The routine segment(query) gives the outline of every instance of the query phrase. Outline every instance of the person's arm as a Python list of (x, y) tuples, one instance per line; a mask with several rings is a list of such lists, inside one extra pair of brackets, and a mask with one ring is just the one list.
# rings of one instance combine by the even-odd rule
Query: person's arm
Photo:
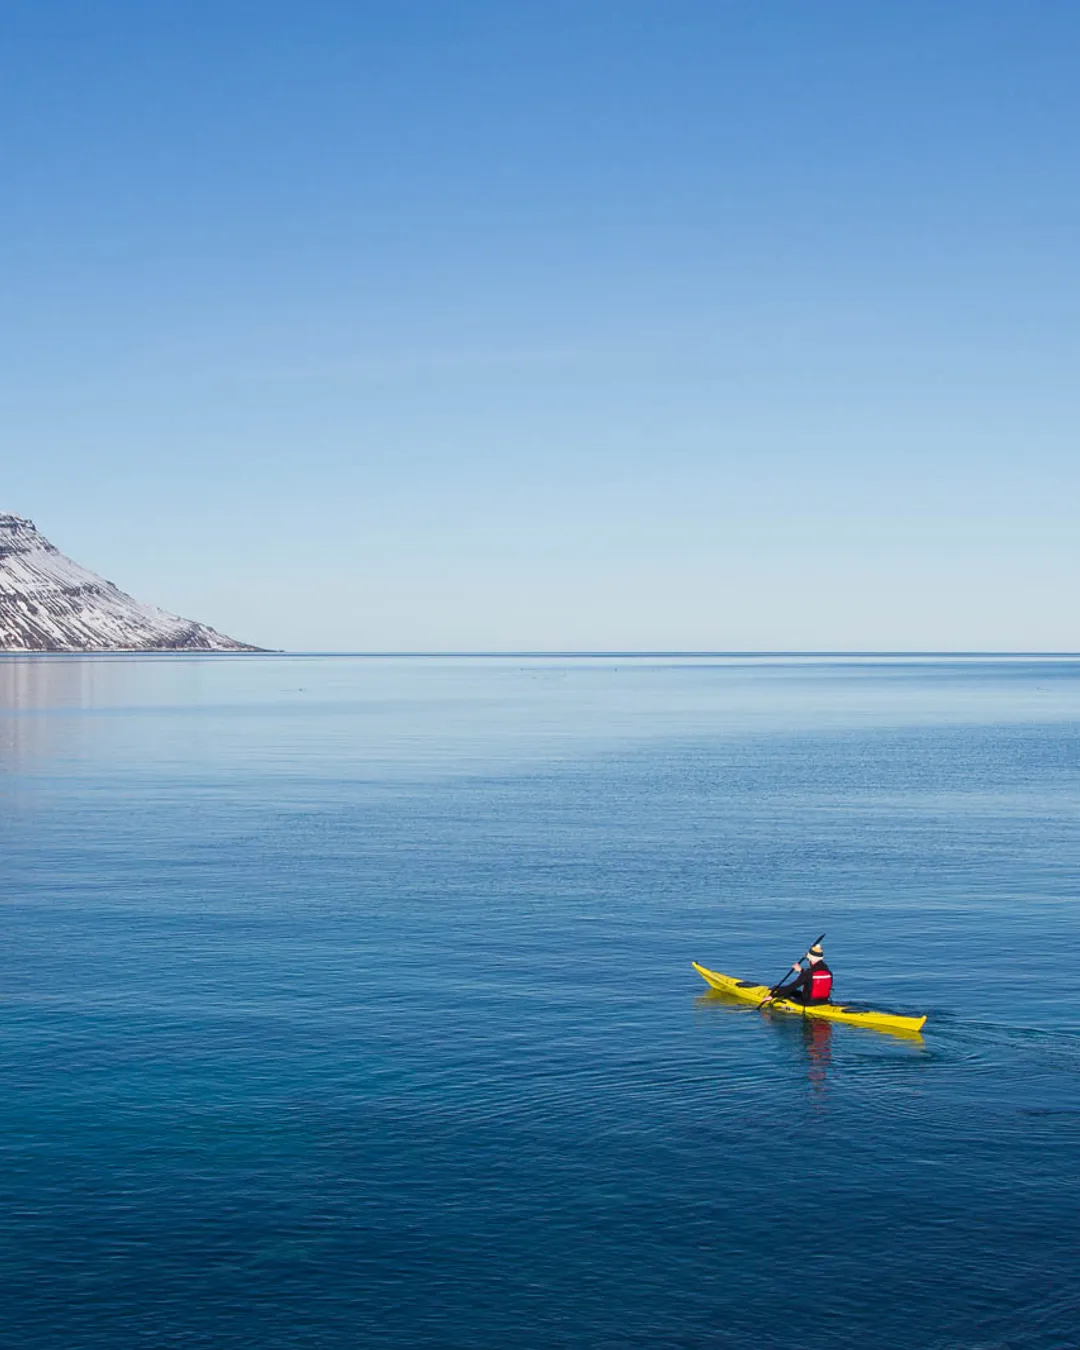
[[(772, 992), (774, 997), (781, 997), (802, 988), (807, 978), (808, 972), (804, 971), (800, 962), (793, 963), (791, 974), (783, 979), (779, 985), (775, 986)], [(788, 983), (792, 974), (796, 977), (792, 983)]]

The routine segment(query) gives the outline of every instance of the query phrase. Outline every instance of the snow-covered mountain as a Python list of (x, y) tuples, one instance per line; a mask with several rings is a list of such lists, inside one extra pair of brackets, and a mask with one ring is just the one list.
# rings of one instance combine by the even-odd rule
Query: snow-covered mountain
[(257, 651), (206, 626), (136, 601), (111, 583), (67, 558), (39, 533), (31, 521), (0, 512), (0, 651), (202, 650), (207, 651)]

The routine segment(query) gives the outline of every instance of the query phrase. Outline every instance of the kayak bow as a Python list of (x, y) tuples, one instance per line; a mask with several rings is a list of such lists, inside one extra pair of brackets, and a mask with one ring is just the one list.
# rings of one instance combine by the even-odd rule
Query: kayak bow
[[(770, 1009), (853, 1024), (902, 1035), (917, 1035), (927, 1020), (926, 1016), (910, 1017), (828, 1003), (807, 1006), (785, 999), (778, 999), (769, 1004)], [(760, 1005), (771, 992), (768, 986), (754, 984), (709, 970), (693, 961), (693, 967), (712, 989), (739, 1000)]]

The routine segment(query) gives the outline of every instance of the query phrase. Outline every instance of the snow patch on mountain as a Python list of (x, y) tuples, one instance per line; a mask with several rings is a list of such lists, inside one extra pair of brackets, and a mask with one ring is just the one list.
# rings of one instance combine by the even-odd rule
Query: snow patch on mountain
[(0, 512), (0, 651), (138, 651), (142, 650), (249, 651), (260, 650), (219, 633), (209, 627), (135, 600), (112, 584), (63, 555), (27, 519)]

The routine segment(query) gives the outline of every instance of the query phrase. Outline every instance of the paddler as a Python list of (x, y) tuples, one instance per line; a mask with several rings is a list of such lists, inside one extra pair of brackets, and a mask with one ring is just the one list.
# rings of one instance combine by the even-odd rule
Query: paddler
[[(821, 944), (814, 944), (801, 960), (793, 964), (791, 973), (780, 985), (773, 987), (762, 1006), (780, 998), (804, 1005), (820, 1004), (828, 1001), (832, 991), (833, 975), (825, 961)], [(802, 964), (803, 960), (808, 963), (805, 970)], [(791, 975), (795, 976), (790, 983)]]

